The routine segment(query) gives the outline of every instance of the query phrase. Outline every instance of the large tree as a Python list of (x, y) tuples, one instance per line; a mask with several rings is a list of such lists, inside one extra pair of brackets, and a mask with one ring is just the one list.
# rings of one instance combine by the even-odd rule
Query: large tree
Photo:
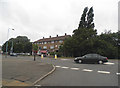
[[(19, 37), (9, 39), (8, 42), (8, 50), (9, 54), (12, 46), (13, 43), (13, 52), (16, 53), (31, 53), (32, 49), (32, 44), (29, 39), (25, 36), (17, 36)], [(3, 44), (2, 48), (3, 52), (6, 52), (6, 47), (7, 41)]]
[[(70, 39), (65, 42), (64, 46), (64, 48), (65, 46), (67, 51), (68, 50), (69, 50), (68, 52), (71, 51), (69, 52), (73, 53), (73, 56), (80, 56), (85, 54), (91, 52), (91, 49), (93, 49), (93, 41), (94, 39), (97, 35), (97, 30), (94, 29), (94, 24), (93, 19), (94, 15), (93, 11), (93, 7), (92, 6), (89, 10), (88, 7), (85, 7), (85, 8), (81, 17), (81, 19), (79, 25), (77, 30), (76, 28), (73, 32), (73, 35), (71, 39)], [(67, 42), (71, 44), (68, 45), (66, 42), (68, 41), (70, 42)], [(68, 47), (69, 46), (69, 47), (70, 48), (67, 48)], [(69, 49), (72, 49), (70, 50)], [(71, 48), (70, 47), (71, 46)]]
[(119, 42), (120, 37), (119, 34), (120, 36), (120, 31), (116, 33), (111, 33), (110, 31), (103, 33), (99, 35), (97, 35), (97, 30), (93, 28), (95, 27), (94, 22), (94, 17), (93, 8), (92, 6), (89, 10), (88, 7), (85, 7), (85, 8), (81, 17), (78, 28), (73, 31), (73, 33), (72, 37), (69, 38), (65, 40), (64, 44), (63, 45), (60, 49), (60, 50), (63, 54), (65, 56), (81, 56), (85, 54), (92, 53), (96, 53), (100, 54), (104, 56), (107, 56), (109, 58), (120, 58), (120, 40)]

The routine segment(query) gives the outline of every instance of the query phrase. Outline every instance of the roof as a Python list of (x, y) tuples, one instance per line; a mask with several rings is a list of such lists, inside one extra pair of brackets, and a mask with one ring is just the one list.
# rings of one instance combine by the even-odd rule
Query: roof
[(70, 37), (70, 35), (63, 35), (65, 36), (60, 36), (56, 37), (46, 38), (40, 39), (34, 42), (34, 43), (39, 42), (45, 42), (57, 40), (64, 40), (66, 38)]

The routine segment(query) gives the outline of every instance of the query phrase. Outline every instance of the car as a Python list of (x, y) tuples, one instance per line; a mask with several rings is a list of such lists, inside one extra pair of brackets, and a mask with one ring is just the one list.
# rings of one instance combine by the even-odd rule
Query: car
[(98, 54), (87, 54), (81, 57), (77, 57), (73, 60), (77, 63), (95, 63), (102, 64), (106, 62), (108, 62), (108, 58), (100, 55)]
[(17, 58), (17, 54), (15, 53), (10, 53), (10, 56), (16, 56)]

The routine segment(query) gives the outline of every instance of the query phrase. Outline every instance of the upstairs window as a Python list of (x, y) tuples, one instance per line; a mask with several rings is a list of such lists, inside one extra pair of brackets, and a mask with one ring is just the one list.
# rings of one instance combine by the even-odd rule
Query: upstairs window
[(47, 42), (44, 42), (44, 44), (47, 44)]
[(54, 41), (51, 41), (51, 43), (54, 43)]
[(60, 40), (59, 43), (62, 43), (63, 41), (64, 40)]

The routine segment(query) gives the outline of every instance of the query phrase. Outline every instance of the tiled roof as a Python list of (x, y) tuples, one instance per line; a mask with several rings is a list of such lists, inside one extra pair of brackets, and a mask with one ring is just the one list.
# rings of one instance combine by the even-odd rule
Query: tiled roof
[(66, 38), (70, 37), (70, 35), (63, 35), (65, 36), (60, 36), (56, 37), (46, 38), (40, 39), (34, 42), (34, 43), (41, 42), (45, 42), (58, 40), (64, 40)]

